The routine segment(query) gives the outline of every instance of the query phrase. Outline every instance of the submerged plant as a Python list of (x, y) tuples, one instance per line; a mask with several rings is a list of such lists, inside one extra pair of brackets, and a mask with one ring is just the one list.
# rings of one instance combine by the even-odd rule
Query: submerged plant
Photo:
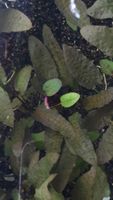
[[(112, 38), (113, 29), (106, 26), (92, 25), (90, 21), (90, 17), (101, 19), (109, 18), (113, 17), (113, 10), (111, 9), (112, 1), (102, 0), (97, 0), (92, 7), (87, 9), (85, 3), (81, 0), (71, 1), (59, 0), (55, 0), (56, 5), (65, 18), (68, 25), (70, 26), (74, 33), (78, 32), (86, 41), (100, 50), (103, 56), (97, 60), (93, 59), (89, 60), (76, 45), (62, 44), (59, 45), (48, 25), (44, 25), (43, 30), (43, 42), (33, 35), (29, 35), (28, 40), (28, 48), (32, 65), (27, 65), (20, 69), (15, 69), (14, 75), (8, 83), (7, 79), (7, 75), (1, 64), (0, 69), (0, 122), (12, 129), (10, 138), (6, 138), (4, 144), (4, 154), (9, 157), (10, 163), (13, 171), (19, 179), (19, 188), (17, 185), (11, 191), (10, 197), (8, 197), (9, 192), (0, 191), (0, 195), (3, 199), (7, 198), (19, 200), (24, 200), (23, 194), (28, 193), (33, 189), (28, 198), (34, 200), (64, 200), (66, 188), (72, 186), (70, 193), (69, 200), (102, 200), (106, 197), (110, 196), (110, 190), (108, 181), (105, 172), (104, 164), (113, 159), (113, 124), (112, 120), (113, 114), (113, 87), (108, 85), (108, 89), (104, 91), (105, 78), (103, 81), (103, 72), (107, 81), (112, 78), (113, 66), (112, 62), (113, 56), (113, 42)], [(18, 10), (8, 8), (0, 11), (1, 20), (0, 21), (0, 32), (15, 32), (26, 31), (32, 28), (30, 19)], [(37, 123), (38, 131), (34, 132), (33, 128)], [(75, 8), (73, 13), (70, 3), (74, 4)], [(104, 134), (101, 132), (104, 128)], [(30, 103), (30, 97), (32, 102)]]

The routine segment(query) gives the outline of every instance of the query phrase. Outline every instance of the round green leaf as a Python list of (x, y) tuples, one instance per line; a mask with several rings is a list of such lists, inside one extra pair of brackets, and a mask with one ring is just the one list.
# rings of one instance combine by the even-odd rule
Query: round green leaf
[(101, 59), (100, 62), (100, 64), (102, 72), (108, 75), (112, 75), (113, 73), (113, 61), (106, 59)]
[(62, 106), (67, 108), (72, 106), (79, 100), (80, 96), (79, 94), (74, 92), (70, 92), (70, 93), (65, 94), (60, 97), (60, 101)]
[(51, 79), (45, 82), (43, 86), (43, 90), (46, 94), (48, 96), (52, 96), (58, 92), (62, 86), (62, 83), (60, 79), (56, 78), (52, 79)]

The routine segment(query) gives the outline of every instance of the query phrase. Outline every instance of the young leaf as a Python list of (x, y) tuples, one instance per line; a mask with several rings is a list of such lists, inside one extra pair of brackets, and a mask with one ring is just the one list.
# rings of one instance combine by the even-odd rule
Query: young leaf
[(0, 122), (1, 122), (8, 126), (13, 127), (14, 121), (14, 114), (12, 109), (10, 100), (7, 92), (5, 91), (4, 90), (1, 86), (0, 89)]
[(39, 150), (44, 148), (44, 146), (45, 136), (44, 138), (45, 132), (43, 131), (39, 133), (36, 133), (32, 134), (32, 138), (34, 142), (35, 142), (37, 147)]
[(74, 92), (70, 92), (70, 93), (65, 94), (60, 97), (60, 102), (63, 107), (67, 108), (72, 106), (79, 100), (80, 96), (79, 94)]
[(32, 24), (29, 18), (20, 11), (12, 8), (8, 8), (6, 9), (0, 9), (0, 32), (17, 32), (24, 31), (28, 30), (32, 28)]
[(100, 61), (101, 71), (107, 75), (112, 75), (113, 73), (113, 61), (106, 59), (101, 59)]
[(19, 92), (21, 96), (22, 95), (23, 95), (26, 90), (31, 76), (32, 68), (30, 65), (28, 66), (26, 66), (19, 71), (16, 77), (15, 81), (15, 85), (13, 86), (15, 86), (15, 90)]
[(111, 0), (107, 1), (109, 0), (99, 0), (95, 1), (95, 3), (87, 10), (87, 14), (91, 16), (92, 17), (97, 18), (95, 19), (100, 19), (113, 18), (113, 1)]
[(62, 86), (62, 83), (60, 79), (56, 78), (52, 79), (51, 79), (47, 81), (43, 84), (43, 90), (46, 94), (48, 96), (52, 96), (58, 92)]
[(113, 55), (113, 42), (112, 38), (113, 34), (113, 28), (110, 28), (105, 26), (101, 26), (87, 25), (82, 28), (80, 32), (81, 32), (81, 34), (90, 44), (95, 46), (99, 49), (106, 55), (112, 57)]

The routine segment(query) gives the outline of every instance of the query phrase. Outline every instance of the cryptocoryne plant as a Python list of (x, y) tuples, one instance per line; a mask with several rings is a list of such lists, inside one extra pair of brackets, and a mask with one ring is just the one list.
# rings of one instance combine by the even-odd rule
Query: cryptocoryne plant
[[(9, 81), (7, 81), (7, 75), (1, 64), (0, 69), (0, 122), (3, 124), (12, 128), (11, 138), (6, 138), (4, 144), (4, 152), (9, 158), (13, 172), (19, 177), (19, 190), (17, 184), (10, 194), (10, 198), (15, 199), (24, 199), (23, 194), (29, 194), (28, 199), (33, 200), (62, 200), (66, 199), (66, 189), (71, 187), (68, 199), (73, 200), (102, 200), (110, 198), (110, 192), (109, 183), (105, 171), (105, 164), (113, 159), (113, 124), (112, 120), (113, 114), (113, 87), (108, 84), (107, 80), (112, 80), (113, 70), (113, 41), (113, 28), (101, 25), (92, 25), (91, 19), (103, 20), (113, 18), (113, 4), (112, 0), (98, 0), (88, 9), (82, 0), (55, 0), (55, 4), (64, 17), (68, 25), (72, 30), (74, 34), (78, 33), (85, 44), (92, 47), (101, 52), (101, 58), (95, 60), (95, 58), (90, 59), (84, 55), (77, 45), (59, 44), (55, 38), (50, 28), (45, 24), (43, 27), (43, 42), (34, 36), (29, 34), (28, 43), (28, 48), (32, 65), (27, 65), (18, 71), (15, 67), (15, 72)], [(9, 8), (0, 10), (0, 32), (17, 32), (26, 31), (32, 28), (32, 24), (29, 18), (16, 9)], [(1, 188), (0, 193), (3, 200), (9, 198), (9, 192), (4, 193)], [(37, 121), (38, 131), (32, 131)], [(11, 94), (10, 87), (15, 93), (15, 95)], [(32, 98), (32, 106), (28, 101)], [(21, 114), (20, 119), (17, 114), (19, 111)]]

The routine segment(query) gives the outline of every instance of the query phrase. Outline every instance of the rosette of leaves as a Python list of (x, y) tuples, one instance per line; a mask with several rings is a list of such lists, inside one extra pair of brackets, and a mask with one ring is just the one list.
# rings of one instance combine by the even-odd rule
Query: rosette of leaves
[(29, 18), (20, 11), (16, 9), (12, 8), (8, 8), (6, 9), (0, 9), (0, 32), (7, 32), (5, 33), (12, 32), (17, 32), (24, 31), (28, 30), (32, 28), (32, 24)]
[(113, 1), (111, 0), (107, 1), (109, 0), (104, 0), (100, 1), (102, 0), (98, 0), (96, 1), (95, 1), (93, 5), (87, 10), (87, 14), (92, 17), (97, 18), (95, 19), (100, 19), (113, 18)]
[[(55, 2), (58, 8), (65, 17), (66, 19), (67, 24), (75, 31), (77, 30), (77, 27), (81, 27), (85, 25), (90, 24), (90, 22), (86, 12), (87, 10), (86, 6), (83, 1), (79, 0), (77, 0), (73, 2), (69, 1), (71, 0), (64, 1), (66, 0), (55, 0)], [(74, 9), (71, 7), (74, 6)]]
[(91, 89), (95, 87), (98, 83), (100, 83), (102, 78), (100, 73), (99, 71), (93, 63), (93, 61), (91, 61), (86, 57), (74, 46), (74, 47), (64, 44), (63, 47), (64, 56), (66, 63), (68, 69), (71, 75), (72, 79), (76, 81), (76, 82), (82, 86), (88, 88), (86, 89)]
[(111, 28), (104, 26), (100, 26), (86, 25), (88, 26), (84, 26), (80, 31), (81, 34), (84, 38), (85, 39), (92, 45), (97, 47), (99, 49), (106, 55), (112, 57), (113, 55), (113, 42), (112, 38), (113, 34), (113, 28)]

